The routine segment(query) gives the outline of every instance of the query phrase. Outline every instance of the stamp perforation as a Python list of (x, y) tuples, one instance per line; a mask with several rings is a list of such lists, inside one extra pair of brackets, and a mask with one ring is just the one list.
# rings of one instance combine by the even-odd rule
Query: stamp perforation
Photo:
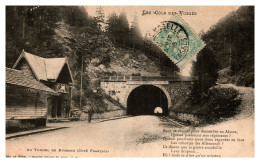
[[(203, 48), (206, 45), (204, 41), (200, 39), (200, 38), (194, 30), (190, 26), (179, 14), (175, 14), (174, 17), (173, 15), (169, 21), (164, 21), (163, 20), (162, 25), (158, 25), (154, 31), (154, 33), (152, 37), (150, 37), (151, 41), (158, 46), (169, 59), (181, 69), (183, 69), (185, 66), (185, 64), (190, 62)], [(194, 51), (190, 52), (191, 53), (186, 56), (188, 57), (178, 60), (171, 56), (159, 45), (158, 44), (154, 39), (154, 38), (158, 37), (158, 36), (163, 29), (167, 26), (168, 22), (175, 20), (176, 19), (182, 23), (183, 26), (184, 24), (184, 28), (189, 30), (193, 37), (194, 38), (195, 36), (196, 42), (200, 44), (199, 48), (198, 46), (195, 52), (193, 48), (193, 50)], [(190, 37), (189, 35), (188, 37)]]

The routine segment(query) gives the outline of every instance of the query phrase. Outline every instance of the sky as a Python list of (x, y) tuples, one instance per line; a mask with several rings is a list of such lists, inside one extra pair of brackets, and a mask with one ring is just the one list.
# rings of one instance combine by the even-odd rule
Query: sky
[[(193, 30), (197, 35), (202, 31), (206, 32), (210, 27), (217, 23), (220, 19), (224, 17), (229, 13), (238, 9), (240, 6), (102, 6), (105, 15), (105, 19), (112, 13), (114, 12), (119, 15), (121, 12), (125, 12), (127, 16), (130, 26), (134, 16), (136, 14), (138, 18), (138, 22), (143, 36), (147, 33), (152, 33), (152, 30), (163, 21), (172, 20), (170, 19), (174, 16), (167, 13), (172, 12), (177, 12), (182, 18)], [(184, 76), (189, 76), (192, 68), (191, 61), (179, 72)], [(84, 6), (90, 16), (96, 16), (96, 12), (97, 6)], [(196, 12), (196, 15), (183, 15), (185, 14), (180, 15), (180, 12)], [(152, 13), (144, 15), (143, 12), (148, 12)]]

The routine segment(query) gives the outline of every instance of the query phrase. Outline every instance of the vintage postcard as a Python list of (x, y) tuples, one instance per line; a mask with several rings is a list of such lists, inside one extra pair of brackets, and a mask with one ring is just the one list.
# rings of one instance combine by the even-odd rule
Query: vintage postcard
[(190, 157), (196, 158), (215, 157), (255, 157), (255, 151), (255, 116), (254, 107), (255, 67), (254, 63), (255, 17), (255, 6), (250, 6), (5, 6), (6, 46), (5, 85), (6, 93), (5, 124), (6, 136), (6, 158), (24, 157), (41, 158), (113, 157), (159, 157), (163, 158)]

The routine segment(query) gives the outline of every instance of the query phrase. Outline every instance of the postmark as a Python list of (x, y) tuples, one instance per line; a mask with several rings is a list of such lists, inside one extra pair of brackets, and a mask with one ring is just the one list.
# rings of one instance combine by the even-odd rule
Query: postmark
[(159, 28), (158, 32), (153, 36), (153, 40), (164, 52), (180, 69), (184, 68), (186, 63), (196, 55), (205, 45), (205, 44), (192, 30), (179, 16), (175, 15), (172, 20), (163, 22), (162, 28)]

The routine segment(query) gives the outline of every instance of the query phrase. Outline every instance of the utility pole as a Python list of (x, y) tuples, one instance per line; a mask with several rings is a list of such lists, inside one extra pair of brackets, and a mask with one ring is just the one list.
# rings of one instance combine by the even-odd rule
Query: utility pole
[(82, 57), (81, 60), (82, 58), (81, 65), (81, 77), (80, 90), (80, 110), (82, 107), (82, 89), (83, 75), (83, 52), (81, 56)]
[(24, 9), (23, 12), (22, 17), (23, 15), (22, 28), (22, 36), (23, 40), (25, 36), (25, 31), (24, 33), (25, 27), (25, 14), (26, 10), (25, 12), (26, 9)]
[(232, 55), (232, 45), (230, 45), (229, 54), (229, 65), (231, 68)]

